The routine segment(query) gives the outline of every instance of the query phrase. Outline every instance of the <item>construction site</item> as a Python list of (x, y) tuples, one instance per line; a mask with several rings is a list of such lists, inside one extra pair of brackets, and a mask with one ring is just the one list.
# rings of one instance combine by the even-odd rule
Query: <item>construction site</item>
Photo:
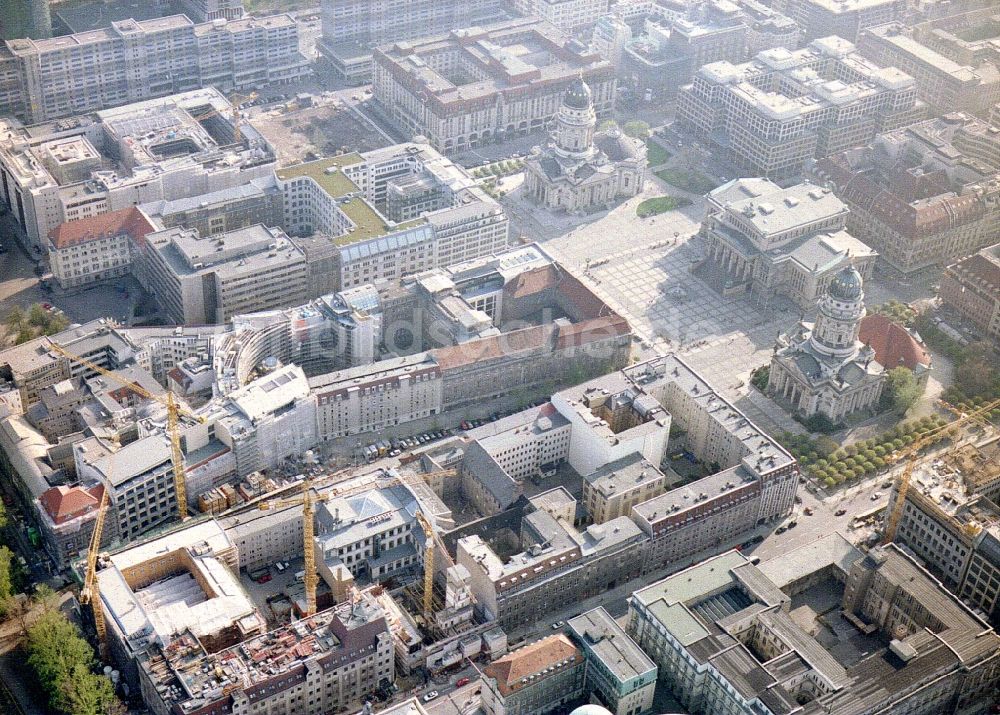
[[(104, 656), (122, 664), (125, 683), (140, 690), (155, 712), (195, 712), (221, 698), (250, 698), (270, 678), (309, 677), (308, 661), (339, 663), (324, 678), (338, 677), (337, 693), (317, 713), (337, 708), (372, 694), (389, 697), (393, 682), (448, 668), (486, 651), (501, 652), (507, 646), (492, 624), (477, 618), (467, 570), (455, 564), (437, 533), (454, 525), (438, 491), (458, 474), (450, 469), (421, 475), (418, 462), (402, 471), (378, 469), (312, 477), (217, 516), (203, 515), (160, 535), (111, 554), (97, 553), (86, 574), (83, 601), (91, 604)], [(374, 648), (379, 667), (358, 674), (340, 664), (345, 658), (368, 658)]]
[(350, 152), (364, 152), (385, 147), (393, 143), (377, 132), (372, 131), (372, 126), (360, 115), (359, 111), (331, 97), (315, 97), (294, 99), (252, 117), (249, 122), (275, 147), (279, 165), (286, 166), (312, 160), (321, 157)]

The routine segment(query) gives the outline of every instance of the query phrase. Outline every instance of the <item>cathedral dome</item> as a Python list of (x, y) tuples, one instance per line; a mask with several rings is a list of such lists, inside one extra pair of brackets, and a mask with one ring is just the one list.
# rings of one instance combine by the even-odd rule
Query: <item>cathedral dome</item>
[(591, 90), (584, 80), (580, 77), (573, 82), (563, 99), (563, 104), (569, 108), (583, 110), (589, 108), (591, 104), (592, 96)]
[(857, 270), (852, 266), (848, 266), (839, 272), (834, 278), (830, 284), (828, 290), (828, 294), (835, 299), (848, 302), (852, 301), (856, 301), (861, 298), (863, 290), (863, 281), (861, 276)]
[(612, 715), (608, 709), (596, 704), (586, 704), (573, 710), (569, 715)]

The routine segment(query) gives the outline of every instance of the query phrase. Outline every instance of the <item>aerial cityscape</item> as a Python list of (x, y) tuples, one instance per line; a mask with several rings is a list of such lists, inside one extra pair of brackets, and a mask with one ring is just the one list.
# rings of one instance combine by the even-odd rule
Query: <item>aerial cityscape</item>
[(1000, 4), (995, 0), (0, 0), (0, 714), (27, 715), (988, 715), (1000, 712)]

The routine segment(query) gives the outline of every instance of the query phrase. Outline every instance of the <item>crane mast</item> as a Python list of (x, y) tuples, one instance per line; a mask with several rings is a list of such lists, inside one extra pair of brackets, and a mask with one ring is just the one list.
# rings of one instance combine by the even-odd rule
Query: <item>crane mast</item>
[(95, 522), (87, 555), (86, 571), (84, 579), (84, 585), (81, 591), (80, 600), (83, 604), (91, 606), (101, 655), (103, 660), (106, 644), (107, 633), (103, 610), (100, 603), (99, 588), (96, 576), (97, 562), (109, 499), (109, 491), (105, 488), (103, 493)]
[(167, 407), (168, 433), (171, 445), (172, 465), (178, 513), (182, 520), (189, 516), (186, 489), (184, 458), (180, 444), (179, 419), (182, 414), (194, 417), (200, 421), (203, 419), (181, 409), (172, 390), (166, 392), (166, 397), (155, 395), (134, 382), (130, 382), (117, 374), (87, 359), (70, 352), (55, 342), (50, 345), (59, 354), (125, 387), (146, 399), (154, 400)]
[(942, 433), (956, 427), (961, 427), (970, 421), (975, 421), (1000, 406), (1000, 398), (972, 411), (961, 413), (958, 419), (926, 434), (911, 444), (902, 457), (908, 459), (899, 480), (896, 499), (888, 518), (882, 540), (883, 545), (889, 543), (894, 539), (901, 520), (905, 505), (905, 500), (912, 480), (912, 476), (917, 463), (920, 450), (937, 440)]

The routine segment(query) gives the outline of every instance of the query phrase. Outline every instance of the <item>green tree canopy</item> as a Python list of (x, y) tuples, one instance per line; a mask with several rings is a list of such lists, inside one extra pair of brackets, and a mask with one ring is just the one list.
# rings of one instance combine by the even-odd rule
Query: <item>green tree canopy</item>
[(69, 679), (62, 684), (62, 708), (70, 715), (120, 715), (127, 711), (115, 694), (113, 685), (109, 679), (92, 672), (84, 665), (78, 664), (73, 667)]
[(885, 392), (885, 403), (895, 414), (902, 415), (917, 401), (922, 391), (912, 371), (905, 367), (899, 366), (888, 371)]
[(644, 140), (648, 138), (650, 134), (650, 127), (648, 123), (640, 120), (631, 120), (633, 121), (626, 122), (622, 129), (622, 130), (627, 136)]

